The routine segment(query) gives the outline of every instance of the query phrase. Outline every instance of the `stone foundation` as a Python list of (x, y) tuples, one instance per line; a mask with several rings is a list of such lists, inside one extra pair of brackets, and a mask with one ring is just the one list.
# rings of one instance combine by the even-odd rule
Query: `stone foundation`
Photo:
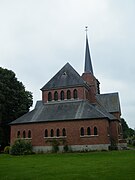
[[(74, 145), (68, 146), (68, 150), (72, 152), (82, 152), (97, 151), (95, 150), (99, 151), (104, 150), (109, 150), (109, 148), (110, 144), (99, 144), (97, 145)], [(36, 153), (47, 153), (52, 152), (53, 149), (52, 146), (33, 146), (33, 151)], [(64, 146), (59, 146), (59, 152), (64, 152)]]

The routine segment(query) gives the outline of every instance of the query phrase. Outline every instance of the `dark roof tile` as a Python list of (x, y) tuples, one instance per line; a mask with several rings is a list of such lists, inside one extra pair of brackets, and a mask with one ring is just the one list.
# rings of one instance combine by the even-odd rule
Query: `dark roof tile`
[(110, 118), (110, 116), (106, 111), (102, 112), (100, 108), (97, 106), (91, 105), (88, 101), (84, 100), (67, 100), (63, 101), (57, 102), (52, 102), (43, 104), (42, 101), (37, 102), (37, 104), (34, 110), (24, 115), (11, 123), (11, 125), (16, 124), (30, 123), (39, 122), (58, 121), (74, 120), (83, 119), (87, 119), (104, 118)]
[(84, 80), (81, 77), (69, 63), (67, 63), (52, 79), (41, 88), (41, 90), (47, 90), (61, 88), (67, 87), (65, 88), (76, 86), (81, 86), (85, 84)]

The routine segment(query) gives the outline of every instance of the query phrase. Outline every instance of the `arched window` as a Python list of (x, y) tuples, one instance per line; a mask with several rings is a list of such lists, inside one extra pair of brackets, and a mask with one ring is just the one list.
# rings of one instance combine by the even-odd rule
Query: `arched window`
[(81, 136), (84, 136), (84, 129), (85, 128), (81, 127), (80, 132)]
[(67, 99), (71, 99), (71, 94), (70, 90), (67, 90)]
[(91, 135), (91, 130), (89, 126), (87, 129), (87, 135)]
[(56, 136), (59, 137), (60, 135), (60, 130), (58, 128), (56, 131)]
[(45, 129), (45, 137), (48, 137), (48, 131), (49, 130)]
[(18, 131), (17, 134), (17, 138), (20, 138), (20, 131)]
[(31, 131), (29, 129), (28, 134), (28, 138), (31, 138)]
[(94, 127), (94, 135), (97, 135), (98, 134), (97, 127)]
[(78, 94), (76, 89), (74, 89), (73, 94), (73, 98), (76, 99), (78, 98)]
[(48, 101), (52, 101), (52, 93), (50, 91), (48, 94)]
[(58, 99), (58, 92), (56, 90), (54, 93), (54, 100), (57, 101)]
[(60, 95), (60, 99), (63, 100), (64, 100), (64, 91), (61, 91)]
[(62, 136), (66, 136), (66, 129), (64, 127), (62, 131)]
[(50, 136), (53, 137), (54, 136), (54, 132), (52, 128), (51, 131)]
[(26, 133), (27, 132), (23, 131), (23, 138), (26, 138)]

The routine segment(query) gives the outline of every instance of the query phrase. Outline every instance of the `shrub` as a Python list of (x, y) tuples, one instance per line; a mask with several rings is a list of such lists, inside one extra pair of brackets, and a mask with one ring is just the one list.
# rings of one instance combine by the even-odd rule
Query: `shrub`
[(21, 155), (32, 154), (32, 146), (30, 141), (23, 140), (21, 139), (17, 139), (12, 146), (11, 149), (10, 153), (13, 155)]
[(4, 149), (4, 153), (7, 154), (9, 154), (10, 150), (10, 146), (6, 146)]
[(67, 144), (65, 146), (64, 144), (63, 150), (64, 148), (64, 152), (68, 152), (69, 150), (69, 148)]
[(56, 153), (57, 152), (59, 151), (59, 142), (58, 141), (54, 139), (52, 142), (52, 151)]

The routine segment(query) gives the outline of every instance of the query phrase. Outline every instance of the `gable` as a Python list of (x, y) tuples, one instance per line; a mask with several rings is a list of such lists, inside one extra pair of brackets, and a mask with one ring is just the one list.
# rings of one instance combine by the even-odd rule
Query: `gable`
[(67, 87), (80, 86), (84, 85), (85, 83), (83, 79), (81, 77), (69, 63), (67, 63), (52, 79), (41, 88), (42, 91), (45, 90), (55, 89)]
[(98, 102), (102, 104), (101, 105), (108, 111), (106, 112), (112, 113), (117, 112), (121, 112), (120, 105), (119, 97), (118, 93), (110, 93), (106, 94), (97, 94), (96, 97)]

